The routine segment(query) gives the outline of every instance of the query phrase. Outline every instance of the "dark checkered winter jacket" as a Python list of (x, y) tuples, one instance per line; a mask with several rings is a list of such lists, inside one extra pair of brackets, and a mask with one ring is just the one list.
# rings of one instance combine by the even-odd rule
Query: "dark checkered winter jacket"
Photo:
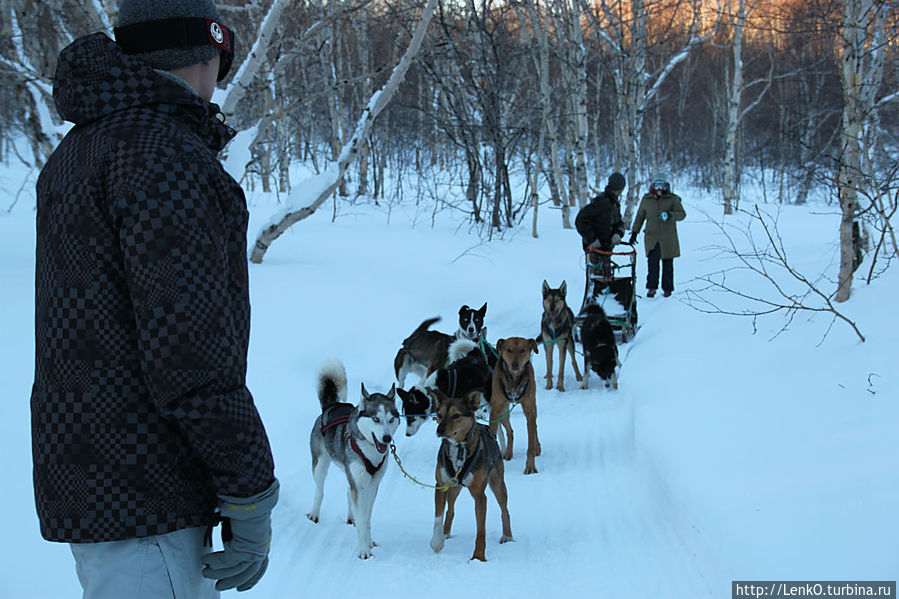
[(241, 188), (223, 169), (215, 156), (234, 133), (219, 120), (217, 109), (177, 83), (127, 56), (104, 34), (96, 34), (76, 41), (61, 53), (53, 93), (60, 116), (76, 124), (50, 158), (37, 183), (36, 308), (36, 366), (31, 400), (35, 494), (42, 535), (49, 540), (71, 542), (105, 541), (160, 534), (213, 522), (217, 493), (245, 497), (265, 490), (273, 481), (273, 462), (267, 437), (245, 382), (250, 317), (246, 252), (247, 210)]

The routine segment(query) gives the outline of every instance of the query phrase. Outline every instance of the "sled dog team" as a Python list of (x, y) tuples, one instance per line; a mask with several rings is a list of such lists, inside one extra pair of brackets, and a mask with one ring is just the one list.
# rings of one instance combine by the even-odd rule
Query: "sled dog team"
[[(544, 280), (541, 330), (537, 338), (511, 337), (497, 340), (495, 348), (487, 342), (484, 322), (487, 304), (476, 310), (464, 305), (459, 311), (459, 327), (454, 336), (429, 329), (439, 318), (427, 319), (405, 339), (393, 362), (399, 388), (394, 384), (386, 394), (368, 392), (362, 384), (360, 404), (347, 403), (347, 380), (343, 365), (336, 361), (324, 365), (318, 377), (318, 395), (322, 410), (310, 433), (313, 477), (317, 488), (308, 518), (318, 523), (325, 479), (332, 460), (341, 466), (347, 478), (347, 523), (356, 525), (359, 559), (372, 557), (371, 517), (377, 490), (386, 469), (388, 451), (402, 418), (394, 399), (400, 395), (407, 436), (414, 435), (428, 418), (435, 418), (441, 443), (436, 464), (435, 517), (431, 548), (439, 553), (452, 529), (455, 501), (464, 486), (474, 498), (477, 529), (473, 559), (486, 561), (485, 548), (486, 490), (489, 486), (501, 510), (503, 543), (513, 540), (504, 479), (504, 461), (513, 458), (513, 432), (508, 414), (519, 403), (526, 417), (528, 439), (524, 474), (537, 473), (535, 458), (542, 453), (537, 430), (536, 383), (531, 357), (542, 343), (546, 353), (546, 389), (553, 389), (553, 354), (556, 347), (560, 363), (555, 387), (563, 392), (566, 355), (570, 355), (577, 379), (585, 390), (591, 369), (610, 387), (617, 388), (618, 354), (614, 331), (600, 306), (588, 306), (580, 324), (584, 358), (583, 377), (575, 361), (574, 314), (566, 302), (566, 282), (554, 290)], [(419, 375), (422, 379), (408, 389), (402, 388), (409, 373)]]

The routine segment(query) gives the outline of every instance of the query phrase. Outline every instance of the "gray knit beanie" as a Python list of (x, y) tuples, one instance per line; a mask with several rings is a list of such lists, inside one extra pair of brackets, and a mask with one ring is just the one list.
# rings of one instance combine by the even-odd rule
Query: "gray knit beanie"
[[(213, 0), (119, 0), (117, 26), (122, 27), (136, 23), (181, 17), (193, 17), (206, 18), (219, 21), (220, 17)], [(135, 55), (153, 68), (170, 71), (213, 59), (220, 52), (219, 48), (209, 45), (165, 49)]]

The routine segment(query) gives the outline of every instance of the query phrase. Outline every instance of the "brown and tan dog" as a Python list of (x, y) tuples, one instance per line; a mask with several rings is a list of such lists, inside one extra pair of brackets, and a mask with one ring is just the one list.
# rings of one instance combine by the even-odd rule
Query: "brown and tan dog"
[(520, 403), (526, 417), (528, 433), (528, 443), (525, 474), (536, 473), (535, 459), (541, 452), (537, 431), (536, 387), (534, 370), (530, 358), (531, 352), (538, 353), (537, 340), (520, 337), (512, 337), (498, 340), (496, 347), (499, 357), (493, 375), (491, 405), (490, 428), (495, 434), (501, 421), (506, 433), (507, 443), (503, 458), (507, 460), (513, 459), (513, 432), (508, 416), (513, 403)]
[[(475, 415), (483, 396), (481, 392), (475, 390), (462, 399), (450, 399), (437, 390), (438, 407), (437, 414), (437, 434), (442, 440), (437, 462), (436, 479), (438, 487), (453, 485), (446, 489), (438, 488), (435, 492), (435, 522), (430, 546), (436, 552), (442, 551), (445, 540), (450, 534), (454, 516), (454, 504), (463, 486), (468, 488), (474, 501), (477, 529), (474, 552), (471, 559), (485, 560), (485, 524), (487, 508), (486, 487), (489, 485), (501, 510), (503, 532), (499, 542), (504, 543), (513, 540), (507, 503), (507, 491), (504, 480), (504, 465), (495, 435), (487, 426), (476, 422)], [(444, 507), (447, 515), (444, 520)]]

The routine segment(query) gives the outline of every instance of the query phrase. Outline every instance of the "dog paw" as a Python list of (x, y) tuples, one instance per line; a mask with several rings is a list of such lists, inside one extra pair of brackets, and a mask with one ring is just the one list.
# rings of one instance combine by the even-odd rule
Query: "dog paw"
[(514, 541), (514, 539), (512, 535), (504, 535), (500, 538), (499, 543), (502, 544)]
[(577, 381), (581, 381), (584, 377), (581, 375), (577, 375), (576, 373), (576, 379)]
[(513, 459), (513, 456), (511, 452), (505, 452), (502, 457), (505, 461), (509, 461)]
[(551, 378), (549, 377), (547, 377), (546, 389), (548, 390), (552, 390), (553, 388), (553, 382)]
[(524, 472), (525, 475), (537, 473), (538, 471), (536, 468), (536, 466), (532, 464), (528, 464), (525, 469)]
[(588, 383), (586, 377), (581, 384), (580, 387), (581, 390), (588, 390)]
[(345, 523), (348, 525), (354, 525), (355, 523), (353, 518), (348, 516)]
[(444, 543), (445, 541), (444, 537), (441, 533), (440, 535), (436, 535), (432, 538), (430, 542), (430, 546), (435, 553), (439, 553), (444, 547)]
[(486, 562), (487, 560), (484, 553), (475, 552), (470, 559), (470, 561), (477, 560), (482, 562)]
[(359, 559), (366, 560), (374, 556), (370, 548), (368, 549), (364, 549), (359, 551), (358, 554)]
[(319, 515), (316, 513), (311, 512), (306, 514), (307, 518), (314, 523), (318, 523), (319, 521)]
[(563, 392), (565, 391), (564, 385), (561, 381), (557, 383), (556, 388), (558, 391)]

